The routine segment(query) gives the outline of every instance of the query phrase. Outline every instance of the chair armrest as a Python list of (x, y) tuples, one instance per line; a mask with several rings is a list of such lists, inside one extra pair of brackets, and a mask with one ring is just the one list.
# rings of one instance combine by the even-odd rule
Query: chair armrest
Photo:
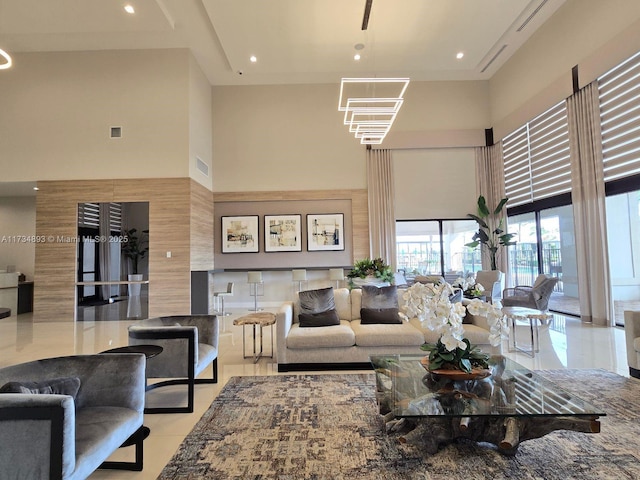
[(144, 344), (154, 344), (162, 347), (163, 351), (158, 355), (149, 359), (147, 363), (146, 374), (148, 378), (185, 378), (189, 376), (190, 366), (195, 369), (198, 358), (198, 328), (194, 326), (166, 325), (145, 325), (141, 323), (129, 326), (129, 345)]
[(219, 328), (219, 321), (217, 315), (188, 315), (190, 316), (173, 317), (181, 326), (193, 326), (197, 327), (198, 333), (198, 342), (207, 344), (218, 348)]
[(75, 471), (75, 405), (72, 397), (67, 395), (29, 394), (0, 394), (0, 464), (5, 478), (32, 478), (39, 477), (55, 479), (69, 476)]
[(638, 356), (634, 344), (635, 339), (640, 337), (640, 311), (624, 311), (624, 324), (627, 358), (629, 367), (636, 369), (640, 369), (640, 365), (638, 362)]
[(277, 363), (286, 363), (286, 338), (293, 324), (293, 302), (285, 302), (276, 314), (276, 329)]
[(503, 297), (514, 296), (528, 296), (531, 294), (532, 286), (516, 286), (511, 288), (507, 288), (503, 290)]

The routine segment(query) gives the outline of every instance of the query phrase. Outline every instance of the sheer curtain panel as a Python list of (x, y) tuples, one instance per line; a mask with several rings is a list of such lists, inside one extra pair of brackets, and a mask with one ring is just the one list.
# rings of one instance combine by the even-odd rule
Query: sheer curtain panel
[(395, 198), (393, 168), (391, 151), (387, 149), (367, 149), (367, 168), (368, 202), (370, 238), (370, 253), (372, 258), (380, 257), (386, 260), (393, 270), (396, 271), (396, 240), (395, 217)]
[[(476, 178), (476, 188), (478, 196), (484, 196), (490, 209), (495, 208), (499, 203), (501, 199), (505, 197), (505, 189), (504, 170), (502, 148), (502, 144), (498, 143), (491, 146), (475, 148)], [(507, 272), (508, 265), (507, 248), (502, 248), (500, 253), (496, 258), (498, 269), (503, 272)], [(482, 262), (484, 270), (490, 270), (490, 258), (485, 254), (483, 249)], [(506, 208), (503, 211), (503, 217), (506, 224)], [(475, 213), (475, 204), (474, 209), (471, 213)]]
[(612, 326), (614, 321), (612, 299), (610, 289), (610, 280), (606, 231), (605, 194), (600, 117), (597, 82), (593, 82), (567, 99), (570, 133), (572, 181), (572, 199), (574, 218), (580, 305), (581, 317), (583, 321), (605, 326)]

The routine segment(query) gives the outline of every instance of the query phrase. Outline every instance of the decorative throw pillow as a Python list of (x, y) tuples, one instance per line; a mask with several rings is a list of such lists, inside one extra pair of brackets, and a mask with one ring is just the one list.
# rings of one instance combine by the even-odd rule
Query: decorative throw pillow
[(51, 394), (70, 395), (75, 399), (80, 387), (80, 379), (76, 377), (61, 377), (48, 380), (38, 381), (27, 381), (21, 382), (13, 381), (7, 383), (0, 388), (0, 393), (15, 393), (38, 394)]
[(300, 313), (311, 314), (321, 313), (336, 308), (334, 298), (333, 287), (326, 288), (313, 290), (308, 290), (299, 292)]
[(331, 309), (324, 312), (314, 313), (299, 313), (299, 328), (340, 325), (340, 320), (336, 309)]
[(402, 320), (399, 315), (398, 308), (361, 308), (360, 312), (361, 322), (362, 325), (371, 324), (401, 324)]
[(387, 309), (393, 308), (398, 309), (397, 287), (395, 285), (380, 287), (366, 285), (362, 287), (362, 302), (361, 304), (362, 308)]

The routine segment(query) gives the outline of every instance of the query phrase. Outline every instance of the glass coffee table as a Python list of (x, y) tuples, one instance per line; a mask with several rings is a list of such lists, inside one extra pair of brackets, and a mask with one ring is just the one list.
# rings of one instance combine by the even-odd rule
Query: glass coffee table
[(418, 445), (429, 453), (435, 453), (442, 446), (461, 438), (495, 444), (501, 453), (514, 456), (521, 442), (541, 437), (555, 430), (569, 430), (588, 433), (600, 433), (599, 417), (605, 413), (532, 371), (501, 355), (490, 357), (490, 375), (483, 378), (459, 379), (428, 372), (420, 361), (426, 355), (393, 355), (371, 355), (371, 361), (376, 373), (377, 398), (380, 412), (385, 421), (387, 433), (397, 435), (400, 442)]

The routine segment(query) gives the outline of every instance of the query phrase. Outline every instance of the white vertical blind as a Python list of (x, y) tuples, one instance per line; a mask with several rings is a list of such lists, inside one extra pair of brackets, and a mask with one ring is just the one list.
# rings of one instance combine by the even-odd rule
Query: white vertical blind
[(640, 51), (638, 53), (605, 74), (598, 78), (598, 84), (603, 148), (604, 176), (605, 182), (640, 173)]
[[(98, 229), (100, 224), (100, 209), (98, 203), (81, 203), (78, 207), (78, 226)], [(111, 202), (109, 205), (110, 227), (111, 231), (122, 231), (122, 203)]]
[(571, 188), (571, 174), (569, 150), (569, 135), (566, 102), (562, 101), (503, 139), (503, 153), (505, 173), (505, 192), (511, 207), (568, 192)]

